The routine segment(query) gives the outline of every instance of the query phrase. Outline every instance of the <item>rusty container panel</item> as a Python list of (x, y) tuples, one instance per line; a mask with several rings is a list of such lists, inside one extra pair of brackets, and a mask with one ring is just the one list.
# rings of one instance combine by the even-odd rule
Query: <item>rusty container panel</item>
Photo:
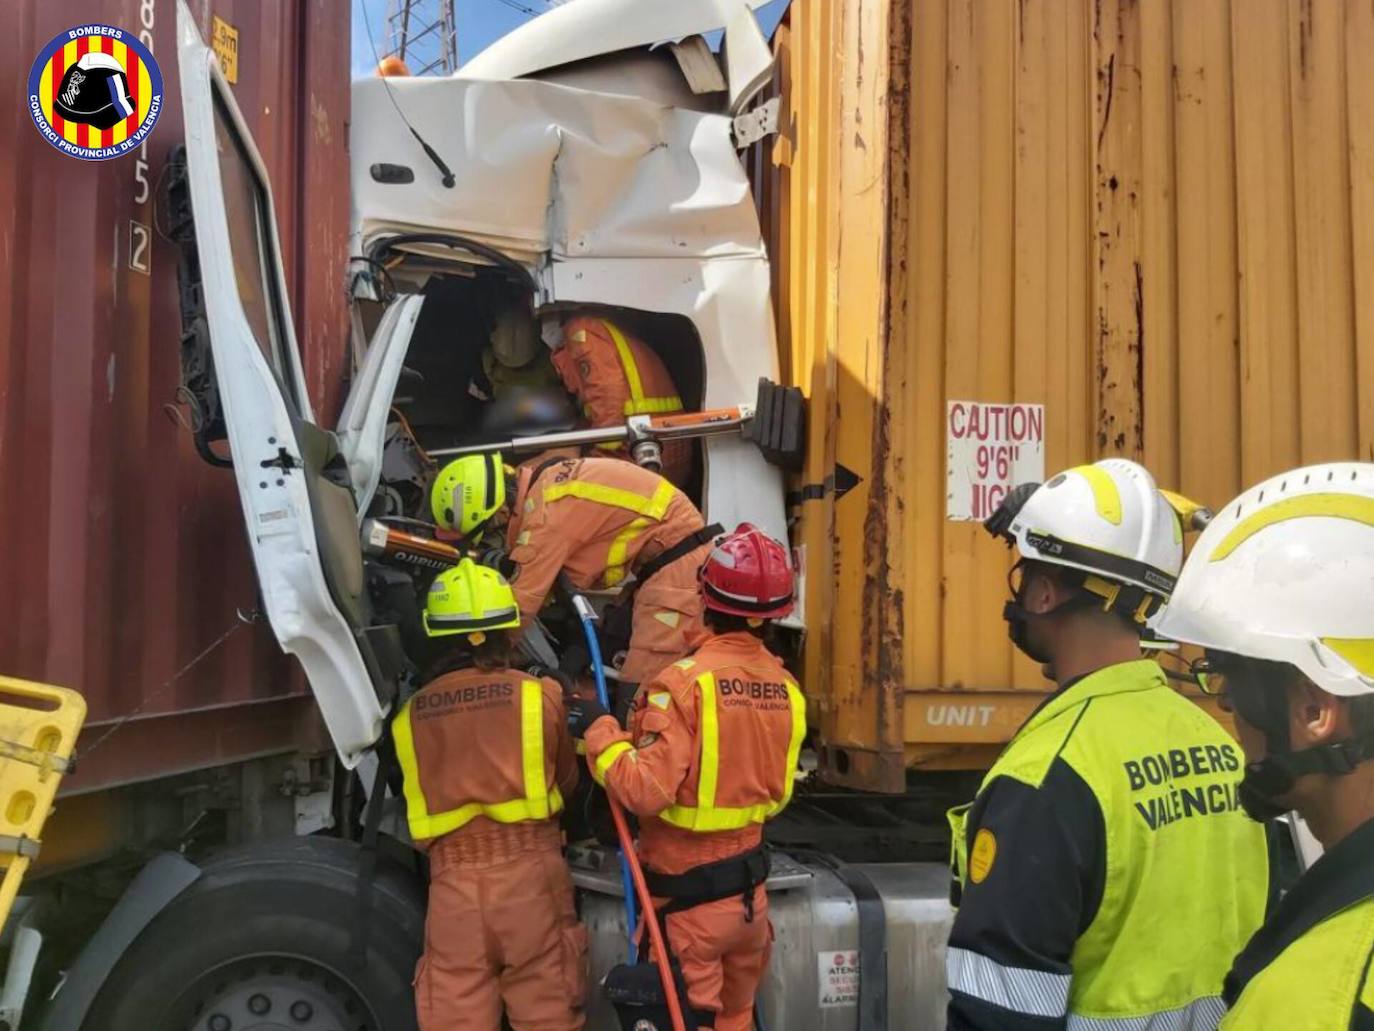
[(985, 766), (1040, 698), (1047, 684), (1009, 645), (1000, 617), (1009, 555), (974, 522), (949, 521), (946, 510), (947, 401), (1043, 404), (1045, 472), (1115, 454), (1143, 460), (1162, 484), (1216, 506), (1256, 480), (1304, 462), (1374, 458), (1374, 295), (1359, 287), (1374, 275), (1374, 19), (1369, 4), (1333, 0), (929, 0), (876, 4), (794, 4), (776, 39), (782, 132), (767, 154), (753, 154), (757, 193), (773, 252), (783, 366), (811, 398), (811, 441), (804, 484), (833, 484), (841, 466), (862, 478), (850, 492), (802, 502), (798, 540), (805, 556), (808, 626), (805, 681), (829, 779), (859, 787), (900, 791), (908, 769)]
[[(257, 590), (232, 474), (203, 464), (175, 413), (180, 331), (175, 246), (159, 234), (158, 188), (170, 150), (182, 140), (173, 3), (162, 0), (20, 1), (0, 44), (0, 127), (6, 159), (0, 166), (0, 507), (0, 579), (6, 606), (0, 624), (0, 669), (11, 675), (70, 686), (83, 692), (91, 709), (78, 771), (65, 785), (73, 793), (289, 748), (317, 732), (303, 683), (264, 625), (245, 625), (238, 616), (255, 610)], [(239, 32), (235, 91), (269, 169), (281, 231), (290, 298), (313, 398), (322, 421), (332, 422), (343, 372), (347, 321), (343, 289), (347, 231), (348, 18), (323, 0), (261, 4), (251, 0), (194, 0), (191, 6), (207, 39), (215, 16)], [(77, 161), (46, 145), (30, 123), (22, 89), (31, 61), (49, 39), (67, 27), (106, 22), (149, 40), (164, 76), (162, 117), (140, 153), (102, 162)]]

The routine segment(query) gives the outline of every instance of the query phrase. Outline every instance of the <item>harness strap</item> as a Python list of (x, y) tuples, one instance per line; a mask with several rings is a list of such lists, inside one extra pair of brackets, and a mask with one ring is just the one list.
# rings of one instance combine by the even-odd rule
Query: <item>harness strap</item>
[(611, 653), (628, 648), (632, 632), (632, 615), (635, 596), (640, 588), (666, 567), (686, 556), (725, 531), (719, 523), (713, 523), (679, 541), (639, 568), (633, 581), (621, 591), (619, 598), (603, 612), (602, 639), (611, 645), (608, 649)]
[(693, 552), (703, 545), (712, 541), (725, 531), (720, 523), (713, 523), (687, 536), (642, 565), (636, 573), (636, 584), (642, 586), (669, 565)]
[(741, 896), (745, 907), (747, 920), (753, 921), (753, 890), (767, 880), (771, 867), (771, 857), (766, 847), (761, 844), (748, 852), (719, 861), (699, 866), (681, 874), (671, 875), (644, 870), (646, 884), (652, 895), (667, 898), (669, 903), (655, 909), (659, 918), (732, 896)]

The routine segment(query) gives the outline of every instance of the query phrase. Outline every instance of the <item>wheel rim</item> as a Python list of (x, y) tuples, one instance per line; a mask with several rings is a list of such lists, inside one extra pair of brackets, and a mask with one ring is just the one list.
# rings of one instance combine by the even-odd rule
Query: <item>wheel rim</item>
[(182, 995), (173, 1009), (174, 1018), (170, 1026), (192, 1031), (381, 1031), (381, 1025), (359, 989), (348, 979), (314, 961), (296, 957), (264, 956), (242, 958), (203, 973)]

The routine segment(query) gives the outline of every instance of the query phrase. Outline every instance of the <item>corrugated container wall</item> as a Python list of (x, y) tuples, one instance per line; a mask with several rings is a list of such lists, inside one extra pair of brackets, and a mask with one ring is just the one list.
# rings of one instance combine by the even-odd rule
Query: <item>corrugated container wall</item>
[(759, 200), (772, 243), (784, 364), (812, 398), (808, 483), (827, 483), (841, 465), (862, 478), (850, 492), (801, 504), (810, 625), (805, 672), (831, 780), (900, 791), (908, 768), (985, 765), (1039, 698), (1046, 682), (1009, 646), (1000, 616), (1010, 558), (976, 523), (946, 519), (947, 401), (1043, 403), (1046, 472), (1116, 454), (1143, 460), (1161, 482), (1216, 507), (1259, 478), (1303, 463), (1374, 456), (1374, 8), (1360, 0), (918, 0), (914, 3), (797, 0), (777, 37), (783, 130), (769, 152), (754, 155)]
[[(315, 719), (303, 685), (264, 625), (244, 626), (237, 616), (257, 607), (255, 582), (233, 476), (200, 461), (177, 413), (179, 323), (175, 246), (161, 235), (158, 191), (170, 149), (182, 142), (174, 6), (169, 0), (88, 0), (55, 3), (20, 0), (0, 41), (0, 133), (5, 141), (0, 172), (0, 572), (4, 603), (0, 627), (0, 672), (74, 687), (86, 695), (91, 709), (78, 772), (63, 785), (77, 791), (292, 747)], [(197, 0), (191, 5), (208, 40), (214, 15), (239, 32), (236, 93), (270, 170), (293, 309), (316, 408), (333, 412), (344, 365), (347, 321), (343, 290), (347, 229), (348, 11), (324, 0), (261, 4), (254, 0)], [(31, 124), (21, 87), (38, 52), (58, 31), (98, 21), (150, 38), (164, 77), (164, 107), (143, 153), (100, 162), (76, 161), (45, 144)], [(137, 716), (103, 741), (114, 720)]]

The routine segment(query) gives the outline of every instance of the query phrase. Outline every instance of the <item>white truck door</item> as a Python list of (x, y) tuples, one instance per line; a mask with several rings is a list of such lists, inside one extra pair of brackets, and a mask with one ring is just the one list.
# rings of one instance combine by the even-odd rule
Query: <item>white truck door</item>
[(345, 457), (360, 520), (368, 509), (379, 483), (390, 408), (412, 335), (424, 301), (423, 295), (410, 294), (397, 297), (386, 309), (348, 392), (338, 426), (340, 448)]
[(367, 607), (350, 470), (335, 436), (314, 424), (289, 309), (270, 187), (261, 159), (213, 52), (203, 42), (185, 2), (178, 3), (178, 48), (191, 206), (211, 347), (234, 470), (266, 614), (281, 647), (301, 662), (340, 757), (350, 769), (381, 733), (388, 693), (375, 648), (367, 640)]

